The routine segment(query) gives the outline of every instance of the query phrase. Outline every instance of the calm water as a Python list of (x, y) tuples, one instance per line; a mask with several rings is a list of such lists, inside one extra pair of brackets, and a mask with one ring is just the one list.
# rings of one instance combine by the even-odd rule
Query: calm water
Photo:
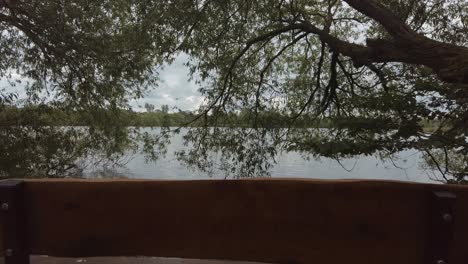
[[(409, 150), (398, 153), (395, 158), (383, 160), (375, 156), (359, 156), (348, 159), (341, 160), (341, 166), (336, 160), (327, 158), (305, 160), (300, 154), (295, 152), (283, 153), (276, 157), (277, 163), (271, 170), (271, 177), (282, 178), (302, 178), (325, 179), (379, 179), (422, 182), (434, 182), (429, 178), (434, 176), (434, 172), (426, 170), (422, 168), (422, 155), (419, 151)], [(121, 168), (112, 168), (109, 173), (120, 175), (130, 178), (155, 179), (187, 180), (192, 179), (211, 179), (224, 178), (223, 173), (215, 173), (215, 177), (202, 172), (191, 170), (177, 160), (173, 153), (183, 148), (181, 135), (177, 135), (172, 139), (172, 143), (168, 148), (168, 154), (163, 158), (155, 162), (146, 162), (145, 157), (140, 154), (127, 155), (124, 160), (126, 164)], [(88, 171), (87, 173), (96, 173), (96, 171)], [(152, 132), (157, 134), (157, 129)]]

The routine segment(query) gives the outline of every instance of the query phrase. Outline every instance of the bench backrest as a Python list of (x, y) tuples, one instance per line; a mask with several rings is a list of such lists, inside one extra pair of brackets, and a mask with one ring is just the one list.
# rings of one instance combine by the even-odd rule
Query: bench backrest
[(414, 184), (397, 182), (367, 181), (262, 180), (164, 181), (103, 181), (43, 180), (45, 181), (5, 182), (0, 183), (0, 200), (2, 204), (0, 246), (6, 256), (7, 264), (24, 264), (28, 255), (36, 254), (63, 257), (120, 256), (147, 256), (256, 261), (272, 263), (354, 263), (405, 264), (431, 263), (468, 264), (468, 188), (459, 186)]

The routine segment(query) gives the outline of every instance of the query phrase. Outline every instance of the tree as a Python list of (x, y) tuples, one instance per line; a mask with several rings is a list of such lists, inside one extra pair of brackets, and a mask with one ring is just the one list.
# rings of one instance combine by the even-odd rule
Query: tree
[[(136, 3), (124, 0), (120, 1), (83, 1), (79, 0), (65, 1), (38, 1), (0, 1), (0, 30), (2, 34), (0, 41), (0, 78), (7, 81), (11, 86), (24, 87), (27, 94), (26, 104), (38, 105), (45, 104), (64, 111), (83, 114), (89, 127), (84, 134), (83, 128), (69, 127), (56, 127), (47, 122), (24, 122), (23, 118), (29, 119), (40, 113), (41, 109), (36, 109), (32, 115), (22, 115), (12, 122), (0, 124), (0, 132), (2, 151), (0, 155), (0, 177), (37, 176), (66, 176), (65, 172), (75, 168), (78, 160), (97, 152), (110, 159), (123, 153), (125, 149), (132, 146), (136, 137), (127, 126), (123, 109), (128, 109), (128, 101), (133, 98), (139, 98), (148, 87), (154, 84), (157, 77), (152, 68), (161, 60), (163, 55), (158, 47), (166, 41), (157, 39), (160, 33), (146, 18), (154, 15), (144, 2)], [(6, 92), (0, 94), (0, 102), (2, 106), (25, 103), (14, 100), (14, 95)]]
[[(122, 155), (130, 149), (133, 140), (127, 130), (120, 127), (126, 123), (107, 126), (109, 130), (92, 127), (63, 127), (63, 124), (69, 124), (72, 115), (68, 115), (64, 112), (46, 105), (27, 105), (20, 108), (4, 105), (0, 112), (0, 178), (13, 177), (81, 177), (88, 166), (96, 166), (117, 163)], [(78, 120), (85, 123), (88, 117), (84, 114), (74, 113)]]
[[(33, 99), (46, 90), (56, 97), (54, 103), (66, 109), (95, 109), (111, 109), (118, 113), (118, 109), (128, 108), (128, 99), (141, 96), (148, 86), (155, 84), (157, 77), (152, 70), (162, 62), (170, 62), (177, 54), (184, 53), (190, 56), (189, 66), (206, 100), (195, 120), (201, 127), (192, 129), (184, 138), (194, 148), (179, 153), (180, 158), (190, 165), (209, 170), (215, 162), (220, 162), (222, 168), (238, 177), (266, 174), (278, 151), (300, 151), (307, 155), (322, 155), (339, 159), (344, 156), (383, 152), (394, 153), (404, 149), (415, 148), (425, 152), (443, 148), (458, 155), (467, 156), (468, 86), (468, 6), (465, 0), (391, 0), (387, 1), (367, 0), (229, 0), (225, 1), (199, 0), (75, 1), (26, 1), (0, 7), (0, 24), (2, 31), (0, 73), (3, 78), (14, 70), (34, 81), (26, 88)], [(100, 131), (113, 131), (108, 116), (91, 114), (92, 125)], [(225, 124), (224, 118), (241, 112), (247, 126), (240, 129)], [(331, 130), (309, 129), (310, 124), (320, 124), (322, 119), (330, 122)], [(421, 123), (431, 121), (439, 126), (428, 134)], [(272, 114), (287, 117), (272, 122)], [(147, 140), (154, 143), (160, 149), (160, 141)], [(145, 143), (145, 150), (151, 153), (149, 145)], [(225, 128), (212, 128), (222, 123)], [(210, 155), (214, 151), (221, 155)]]
[(151, 113), (154, 112), (155, 108), (155, 106), (153, 104), (145, 103), (145, 108), (147, 112), (147, 113)]
[[(467, 141), (468, 105), (468, 47), (468, 4), (464, 1), (421, 1), (331, 0), (327, 1), (299, 0), (279, 0), (271, 1), (175, 1), (173, 8), (184, 14), (185, 20), (170, 20), (175, 32), (183, 32), (179, 46), (181, 51), (190, 55), (192, 72), (200, 74), (203, 85), (202, 91), (208, 100), (201, 110), (200, 119), (205, 120), (206, 127), (192, 130), (185, 138), (197, 144), (197, 149), (179, 153), (181, 158), (197, 168), (209, 168), (215, 162), (219, 162), (236, 176), (265, 174), (277, 150), (300, 151), (307, 155), (321, 155), (338, 159), (348, 155), (368, 155), (378, 151), (392, 153), (413, 147), (424, 152), (443, 147), (463, 156), (468, 155)], [(219, 123), (217, 117), (242, 111), (250, 120), (250, 129), (209, 129)], [(305, 118), (309, 120), (319, 119), (334, 120), (331, 131), (322, 134), (319, 130), (298, 129), (297, 121)], [(268, 128), (272, 123), (262, 117), (269, 112), (277, 112), (290, 117), (281, 125), (286, 128), (296, 127), (283, 132)], [(439, 125), (434, 132), (428, 134), (422, 124), (431, 120)], [(222, 154), (208, 157), (210, 149)], [(186, 6), (182, 11), (176, 7), (183, 2)]]
[(68, 107), (83, 108), (94, 106), (110, 108), (114, 107), (127, 107), (128, 98), (140, 97), (145, 88), (154, 83), (155, 79), (152, 68), (161, 59), (158, 45), (164, 45), (165, 40), (159, 40), (157, 29), (148, 23), (146, 17), (154, 15), (144, 7), (144, 3), (134, 3), (127, 1), (75, 1), (22, 1), (14, 5), (2, 6), (0, 16), (0, 28), (3, 32), (0, 44), (3, 58), (0, 67), (1, 78), (8, 77), (12, 71), (33, 80), (26, 88), (32, 95), (45, 90), (55, 95), (55, 99)]
[(164, 114), (168, 114), (169, 110), (169, 106), (167, 105), (162, 105), (161, 108), (161, 112)]
[(438, 181), (451, 183), (468, 184), (468, 180), (465, 178), (468, 173), (468, 155), (460, 155), (459, 153), (447, 150), (446, 148), (443, 148), (435, 151), (429, 151), (425, 153), (424, 158), (424, 167), (430, 170), (440, 171), (442, 177), (435, 176), (434, 179)]

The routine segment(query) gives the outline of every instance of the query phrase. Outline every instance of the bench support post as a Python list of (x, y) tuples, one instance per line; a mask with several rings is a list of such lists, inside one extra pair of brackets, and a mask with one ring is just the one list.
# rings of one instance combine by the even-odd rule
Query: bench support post
[(454, 210), (454, 206), (456, 199), (456, 195), (453, 193), (445, 191), (433, 191), (429, 200), (429, 210), (428, 219), (429, 223), (427, 226), (426, 245), (425, 264), (450, 264), (449, 261), (450, 251), (453, 234), (453, 228), (455, 219)]
[(16, 180), (7, 180), (5, 181), (0, 181), (0, 220), (3, 237), (3, 248), (0, 249), (5, 257), (5, 264), (29, 264), (29, 254), (27, 248), (26, 237), (27, 239), (26, 221), (24, 195), (24, 182)]

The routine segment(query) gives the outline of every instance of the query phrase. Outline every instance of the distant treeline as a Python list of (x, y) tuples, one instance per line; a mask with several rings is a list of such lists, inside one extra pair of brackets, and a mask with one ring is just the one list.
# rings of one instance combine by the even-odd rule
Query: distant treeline
[[(247, 110), (236, 113), (199, 117), (196, 113), (188, 111), (182, 111), (169, 113), (167, 106), (163, 106), (161, 110), (150, 109), (145, 112), (137, 112), (126, 110), (75, 110), (63, 109), (46, 105), (29, 105), (24, 107), (8, 106), (4, 105), (0, 107), (0, 126), (88, 126), (92, 124), (102, 124), (111, 123), (115, 125), (139, 127), (159, 127), (166, 126), (170, 127), (185, 126), (218, 126), (241, 127), (273, 127), (277, 128), (292, 127), (300, 127), (304, 128), (313, 127), (323, 128), (350, 127), (373, 130), (393, 127), (397, 130), (398, 124), (392, 120), (378, 120), (366, 118), (326, 118), (318, 119), (311, 116), (303, 115), (297, 118), (292, 117), (278, 112), (262, 112), (256, 114)], [(438, 127), (438, 121), (421, 121), (420, 124), (426, 132), (434, 130)]]
[(145, 112), (138, 112), (126, 110), (77, 110), (63, 109), (46, 105), (30, 105), (22, 107), (10, 106), (3, 105), (0, 109), (0, 126), (88, 126), (92, 124), (97, 124), (112, 123), (126, 126), (143, 127), (156, 127), (167, 126), (171, 127), (182, 126), (199, 126), (208, 125), (240, 127), (287, 127), (289, 124), (293, 126), (320, 127), (329, 127), (332, 122), (325, 120), (316, 120), (308, 119), (303, 116), (296, 119), (292, 123), (291, 118), (280, 113), (272, 112), (267, 112), (259, 113), (255, 118), (255, 114), (247, 110), (236, 113), (217, 115), (214, 117), (209, 115), (200, 117), (196, 113), (188, 111), (169, 112), (167, 107), (162, 106), (162, 110), (149, 109)]
[(4, 106), (0, 107), (0, 126), (28, 126), (88, 126), (92, 124), (99, 124), (112, 123), (127, 126), (147, 127), (152, 126), (180, 126), (188, 123), (196, 117), (192, 112), (184, 112), (170, 113), (157, 110), (153, 112), (137, 112), (126, 110), (104, 110), (100, 109), (94, 110), (90, 109), (86, 110), (77, 110), (63, 109), (46, 105), (29, 105), (24, 107)]

